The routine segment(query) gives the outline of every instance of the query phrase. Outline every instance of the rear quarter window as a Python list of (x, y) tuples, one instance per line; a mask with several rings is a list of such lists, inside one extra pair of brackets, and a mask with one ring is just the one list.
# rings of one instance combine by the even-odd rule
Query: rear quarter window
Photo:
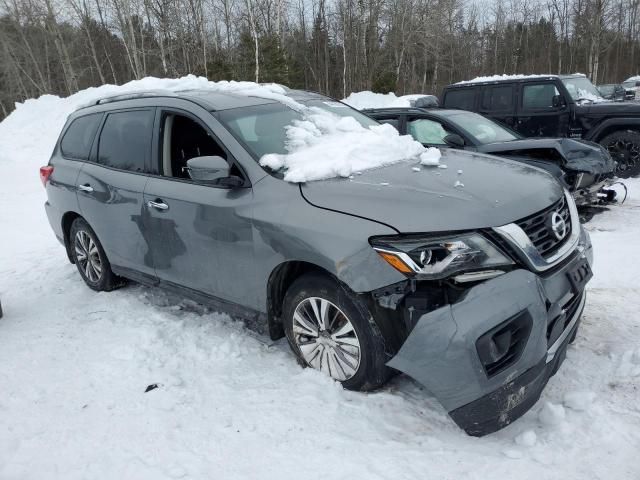
[(465, 89), (452, 89), (445, 93), (444, 106), (448, 108), (467, 110), (474, 110), (475, 104), (475, 98), (477, 90), (476, 88), (469, 88)]
[(102, 113), (97, 113), (84, 116), (74, 119), (64, 134), (60, 144), (61, 152), (64, 157), (83, 160), (88, 160), (91, 147), (98, 127), (102, 117)]

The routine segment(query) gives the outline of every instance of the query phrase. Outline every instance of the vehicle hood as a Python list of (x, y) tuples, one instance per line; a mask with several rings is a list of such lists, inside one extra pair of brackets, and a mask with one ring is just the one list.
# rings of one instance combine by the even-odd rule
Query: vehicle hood
[(565, 170), (594, 174), (603, 174), (612, 173), (615, 168), (615, 163), (611, 156), (596, 143), (566, 138), (535, 138), (496, 143), (479, 146), (478, 150), (484, 153), (500, 155), (511, 155), (521, 157), (527, 157), (537, 160), (548, 161), (560, 166)]
[(441, 166), (420, 166), (417, 160), (399, 163), (384, 167), (365, 171), (348, 179), (334, 179), (301, 184), (302, 195), (311, 205), (381, 222), (402, 233), (435, 232), (484, 228), (507, 224), (544, 209), (560, 198), (563, 191), (559, 183), (543, 170), (530, 167), (522, 163), (482, 154), (442, 148)]
[(600, 116), (609, 115), (621, 117), (624, 116), (640, 116), (640, 103), (632, 102), (624, 102), (604, 101), (606, 102), (576, 104), (576, 111), (581, 115)]

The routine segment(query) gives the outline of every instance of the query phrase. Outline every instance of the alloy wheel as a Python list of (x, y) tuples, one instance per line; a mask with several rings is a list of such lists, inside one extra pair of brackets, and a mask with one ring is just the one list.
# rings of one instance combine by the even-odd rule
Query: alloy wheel
[(619, 176), (627, 174), (633, 175), (635, 170), (640, 166), (640, 146), (630, 141), (623, 139), (615, 139), (605, 146), (615, 161), (617, 161), (617, 168)]
[(76, 260), (89, 281), (94, 283), (100, 280), (102, 273), (102, 264), (98, 248), (96, 244), (89, 234), (85, 230), (81, 230), (76, 233), (74, 244), (76, 256)]
[(361, 356), (361, 349), (359, 339), (351, 322), (348, 318), (336, 305), (325, 299), (317, 297), (309, 297), (299, 303), (294, 312), (293, 319), (293, 334), (295, 342), (308, 365), (327, 374), (338, 381), (345, 381), (354, 376), (360, 364)]

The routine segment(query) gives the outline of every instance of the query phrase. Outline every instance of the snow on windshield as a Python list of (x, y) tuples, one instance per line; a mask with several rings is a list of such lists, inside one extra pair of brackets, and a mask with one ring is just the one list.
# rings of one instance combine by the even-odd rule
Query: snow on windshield
[(440, 153), (437, 149), (428, 149), (408, 135), (400, 135), (393, 126), (386, 124), (366, 127), (357, 122), (355, 118), (347, 116), (339, 116), (329, 111), (316, 107), (311, 107), (303, 111), (303, 120), (294, 120), (293, 124), (285, 128), (287, 139), (287, 154), (266, 154), (260, 160), (260, 164), (271, 169), (284, 171), (284, 180), (296, 183), (340, 177), (349, 177), (364, 170), (381, 167), (407, 160), (419, 161), (422, 165), (438, 165)]
[(577, 77), (573, 77), (563, 78), (562, 81), (573, 100), (577, 102), (584, 101), (595, 103), (608, 101), (602, 97), (600, 93), (590, 80), (584, 76), (579, 76)]
[(385, 94), (368, 91), (361, 91), (352, 93), (341, 101), (359, 110), (377, 108), (406, 108), (411, 107), (413, 102), (418, 99), (429, 95), (426, 94), (417, 94), (405, 95), (398, 97), (393, 92)]

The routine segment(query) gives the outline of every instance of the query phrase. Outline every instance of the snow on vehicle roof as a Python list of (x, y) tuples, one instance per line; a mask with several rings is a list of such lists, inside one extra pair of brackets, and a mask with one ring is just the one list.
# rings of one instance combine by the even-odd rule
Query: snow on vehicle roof
[(425, 94), (415, 94), (405, 95), (398, 97), (392, 92), (385, 94), (368, 91), (361, 91), (352, 93), (341, 101), (359, 110), (378, 108), (407, 108), (413, 106), (413, 102), (417, 99), (431, 95)]
[[(542, 78), (563, 78), (567, 76), (563, 75), (562, 76), (554, 74), (532, 74), (528, 75), (520, 74), (498, 74), (494, 75), (477, 77), (471, 80), (460, 81), (453, 85), (458, 85), (474, 83), (481, 83), (501, 81), (531, 79)], [(568, 76), (571, 77), (582, 76), (586, 76), (580, 73), (576, 73)]]
[(632, 76), (625, 80), (623, 83), (629, 82), (633, 82), (640, 81), (640, 76)]
[[(301, 113), (303, 119), (285, 130), (289, 153), (282, 155), (268, 155), (259, 162), (263, 165), (285, 169), (285, 181), (300, 182), (338, 177), (348, 177), (354, 172), (386, 165), (404, 160), (418, 160), (427, 149), (409, 136), (400, 136), (393, 127), (376, 125), (366, 128), (350, 117), (342, 117), (327, 110), (308, 107), (296, 101), (296, 94), (279, 85), (229, 81), (212, 82), (203, 77), (189, 76), (175, 79), (162, 79), (151, 77), (129, 82), (121, 86), (105, 85), (86, 89), (64, 98), (53, 95), (46, 95), (15, 104), (16, 108), (0, 125), (0, 141), (15, 144), (15, 148), (30, 152), (45, 165), (54, 148), (60, 133), (70, 115), (80, 108), (96, 104), (100, 99), (143, 92), (160, 91), (172, 94), (204, 91), (221, 94), (263, 98), (280, 102)], [(11, 137), (16, 129), (24, 131), (24, 135), (17, 139)], [(33, 139), (38, 137), (41, 141), (34, 144)]]

